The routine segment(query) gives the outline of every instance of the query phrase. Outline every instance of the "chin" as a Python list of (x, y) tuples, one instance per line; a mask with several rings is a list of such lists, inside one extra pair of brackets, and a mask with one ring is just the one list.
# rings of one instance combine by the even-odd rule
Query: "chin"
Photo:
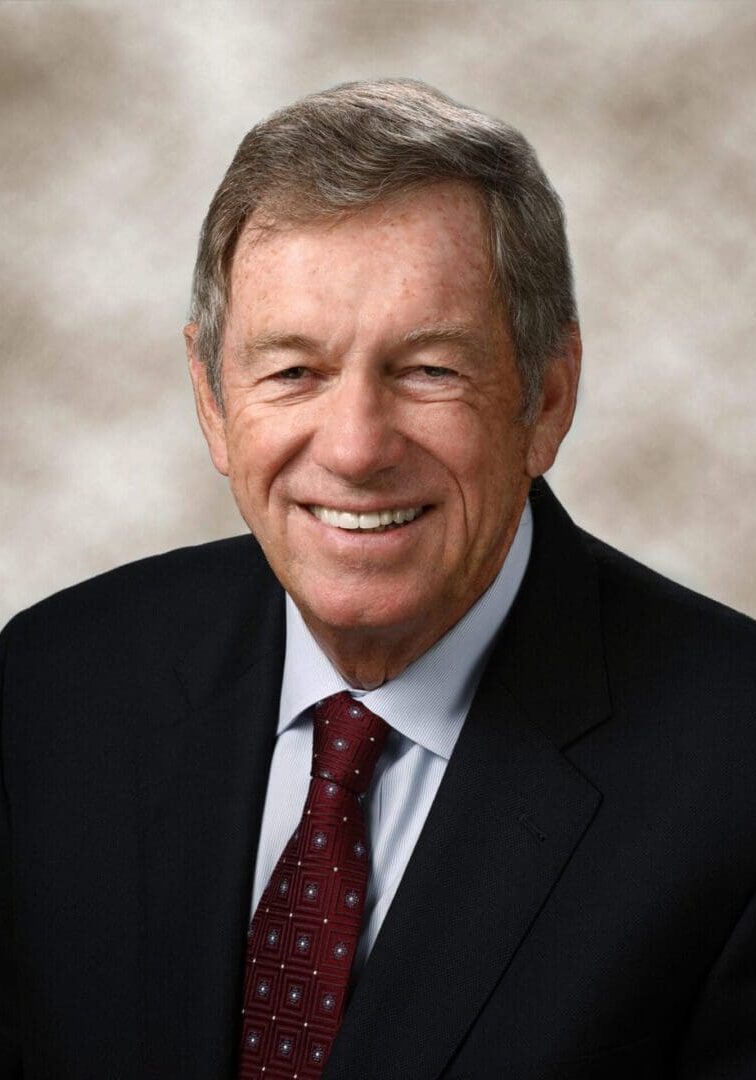
[(372, 603), (366, 598), (344, 601), (343, 597), (331, 601), (305, 600), (301, 601), (295, 597), (295, 601), (307, 618), (335, 631), (364, 630), (389, 631), (393, 628), (409, 627), (420, 622), (424, 608), (416, 602), (412, 604), (396, 603), (396, 596), (387, 602), (385, 597), (378, 598)]

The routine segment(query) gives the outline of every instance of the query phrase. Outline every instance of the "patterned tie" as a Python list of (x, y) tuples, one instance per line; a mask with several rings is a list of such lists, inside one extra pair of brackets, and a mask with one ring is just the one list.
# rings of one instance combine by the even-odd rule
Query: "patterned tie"
[(239, 1080), (316, 1080), (320, 1077), (344, 1013), (351, 966), (358, 941), (368, 879), (369, 861), (360, 796), (367, 789), (390, 727), (344, 691), (316, 704), (314, 718), (312, 777), (300, 824), (282, 853), (252, 919), (247, 948)]

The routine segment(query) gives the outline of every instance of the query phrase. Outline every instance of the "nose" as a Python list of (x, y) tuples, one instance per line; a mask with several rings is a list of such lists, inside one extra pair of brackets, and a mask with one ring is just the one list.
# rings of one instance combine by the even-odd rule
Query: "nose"
[(317, 464), (337, 477), (354, 485), (365, 485), (398, 465), (403, 457), (405, 440), (396, 428), (396, 407), (389, 389), (382, 384), (378, 376), (361, 373), (350, 376), (344, 374), (322, 398), (322, 412), (312, 444), (312, 453)]

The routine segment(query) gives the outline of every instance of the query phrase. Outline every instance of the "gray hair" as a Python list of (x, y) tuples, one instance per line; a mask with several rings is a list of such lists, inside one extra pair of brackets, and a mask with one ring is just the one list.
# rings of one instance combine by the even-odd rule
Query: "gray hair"
[(398, 79), (347, 83), (307, 97), (280, 110), (251, 129), (242, 142), (211, 203), (201, 231), (193, 281), (190, 319), (197, 324), (196, 350), (207, 367), (210, 384), (221, 407), (221, 356), (230, 269), (238, 238), (250, 215), (259, 210), (268, 222), (297, 223), (353, 212), (402, 192), (444, 180), (464, 181), (481, 194), (489, 219), (493, 287), (505, 310), (523, 388), (525, 419), (533, 419), (546, 366), (559, 353), (577, 315), (562, 206), (527, 140), (508, 124), (457, 103), (421, 81)]

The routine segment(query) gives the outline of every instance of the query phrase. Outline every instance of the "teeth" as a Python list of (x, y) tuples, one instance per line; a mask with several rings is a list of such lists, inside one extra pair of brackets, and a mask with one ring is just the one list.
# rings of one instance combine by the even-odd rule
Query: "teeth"
[(359, 529), (371, 529), (376, 528), (381, 524), (380, 517), (380, 513), (361, 513), (359, 516)]
[(399, 525), (410, 522), (422, 513), (422, 507), (375, 511), (366, 513), (357, 513), (349, 511), (342, 511), (320, 506), (310, 506), (309, 510), (320, 521), (331, 526), (348, 530), (382, 530), (392, 525)]

